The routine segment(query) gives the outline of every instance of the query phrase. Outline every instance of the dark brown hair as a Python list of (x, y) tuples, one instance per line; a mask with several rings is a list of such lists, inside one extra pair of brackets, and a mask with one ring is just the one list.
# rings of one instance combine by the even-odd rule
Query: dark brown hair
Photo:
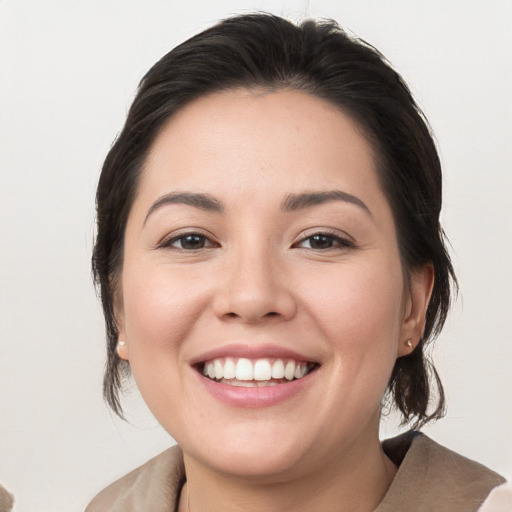
[[(123, 129), (106, 157), (97, 189), (97, 233), (93, 256), (93, 269), (95, 280), (100, 289), (107, 331), (107, 363), (104, 381), (104, 397), (116, 413), (122, 415), (119, 395), (123, 374), (128, 368), (115, 352), (118, 338), (113, 306), (117, 282), (122, 270), (125, 227), (145, 159), (152, 144), (165, 122), (182, 107), (197, 98), (216, 91), (239, 88), (292, 88), (326, 100), (344, 111), (359, 123), (375, 150), (381, 184), (393, 211), (404, 275), (429, 263), (433, 265), (435, 282), (427, 313), (424, 336), (412, 354), (397, 359), (389, 384), (389, 391), (405, 422), (412, 421), (420, 425), (443, 414), (445, 402), (443, 390), (437, 373), (425, 355), (425, 347), (441, 330), (449, 310), (452, 284), (456, 285), (454, 273), (444, 242), (444, 235), (439, 222), (442, 194), (442, 177), (438, 154), (426, 120), (400, 76), (377, 50), (364, 41), (349, 36), (333, 21), (306, 21), (298, 26), (275, 15), (253, 14), (229, 18), (191, 38), (168, 53), (149, 70), (142, 80)], [(437, 396), (433, 400), (432, 381), (437, 385)]]

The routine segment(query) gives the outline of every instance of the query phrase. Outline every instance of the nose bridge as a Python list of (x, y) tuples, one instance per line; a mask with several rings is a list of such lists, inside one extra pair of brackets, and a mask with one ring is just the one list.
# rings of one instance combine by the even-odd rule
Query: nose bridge
[(287, 319), (294, 315), (296, 306), (292, 292), (286, 284), (284, 277), (281, 255), (277, 249), (273, 247), (271, 242), (265, 239), (265, 234), (258, 236), (254, 231), (245, 236), (243, 242), (234, 244), (226, 261), (226, 283), (220, 290), (217, 299), (217, 314), (224, 317), (235, 318), (249, 322), (258, 322), (265, 318), (276, 317)]

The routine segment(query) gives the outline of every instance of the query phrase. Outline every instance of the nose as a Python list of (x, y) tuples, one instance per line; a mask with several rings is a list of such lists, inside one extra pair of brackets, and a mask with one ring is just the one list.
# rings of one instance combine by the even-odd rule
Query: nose
[(267, 251), (238, 251), (226, 265), (226, 269), (213, 302), (214, 313), (220, 318), (224, 320), (238, 321), (253, 324), (268, 321), (289, 320), (295, 316), (297, 309), (297, 303), (286, 276), (287, 274), (282, 265)]

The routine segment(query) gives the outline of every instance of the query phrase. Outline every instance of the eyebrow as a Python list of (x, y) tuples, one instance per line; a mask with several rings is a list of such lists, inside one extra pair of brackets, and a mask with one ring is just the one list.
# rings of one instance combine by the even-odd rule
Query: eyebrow
[(355, 205), (363, 209), (367, 213), (372, 216), (371, 211), (363, 201), (354, 195), (338, 190), (330, 190), (332, 191), (308, 192), (288, 195), (282, 203), (281, 208), (283, 211), (290, 212), (323, 204), (328, 202), (337, 201), (347, 202)]
[[(334, 201), (344, 201), (358, 206), (371, 216), (371, 212), (364, 202), (354, 195), (338, 190), (331, 191), (311, 192), (306, 192), (298, 194), (290, 194), (285, 198), (281, 204), (281, 210), (287, 212), (291, 212), (323, 204)], [(198, 208), (208, 212), (220, 213), (224, 213), (224, 207), (222, 203), (211, 195), (203, 193), (180, 192), (166, 194), (152, 204), (147, 213), (144, 221), (144, 225), (152, 213), (164, 206), (170, 204), (184, 204)]]
[(222, 203), (210, 195), (202, 193), (180, 192), (176, 193), (170, 193), (163, 196), (153, 203), (147, 212), (144, 225), (152, 213), (165, 205), (174, 204), (183, 204), (192, 206), (209, 212), (222, 213), (224, 210)]

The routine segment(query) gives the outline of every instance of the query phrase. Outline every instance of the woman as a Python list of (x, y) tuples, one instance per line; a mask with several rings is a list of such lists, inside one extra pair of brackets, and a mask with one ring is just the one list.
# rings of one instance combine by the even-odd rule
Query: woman
[(441, 203), (441, 168), (427, 124), (404, 83), (373, 47), (348, 37), (334, 22), (294, 24), (271, 15), (248, 15), (229, 19), (189, 40), (162, 58), (144, 77), (122, 132), (105, 160), (97, 194), (98, 228), (93, 264), (102, 297), (108, 336), (108, 364), (104, 383), (105, 397), (115, 412), (122, 414), (118, 393), (123, 376), (129, 369), (152, 413), (179, 444), (110, 486), (93, 500), (87, 511), (170, 510), (186, 511), (379, 510), (477, 510), (502, 477), (442, 447), (415, 431), (380, 445), (378, 434), (382, 401), (387, 392), (405, 420), (416, 428), (443, 415), (444, 397), (439, 378), (423, 352), (444, 324), (455, 279), (439, 222)]

